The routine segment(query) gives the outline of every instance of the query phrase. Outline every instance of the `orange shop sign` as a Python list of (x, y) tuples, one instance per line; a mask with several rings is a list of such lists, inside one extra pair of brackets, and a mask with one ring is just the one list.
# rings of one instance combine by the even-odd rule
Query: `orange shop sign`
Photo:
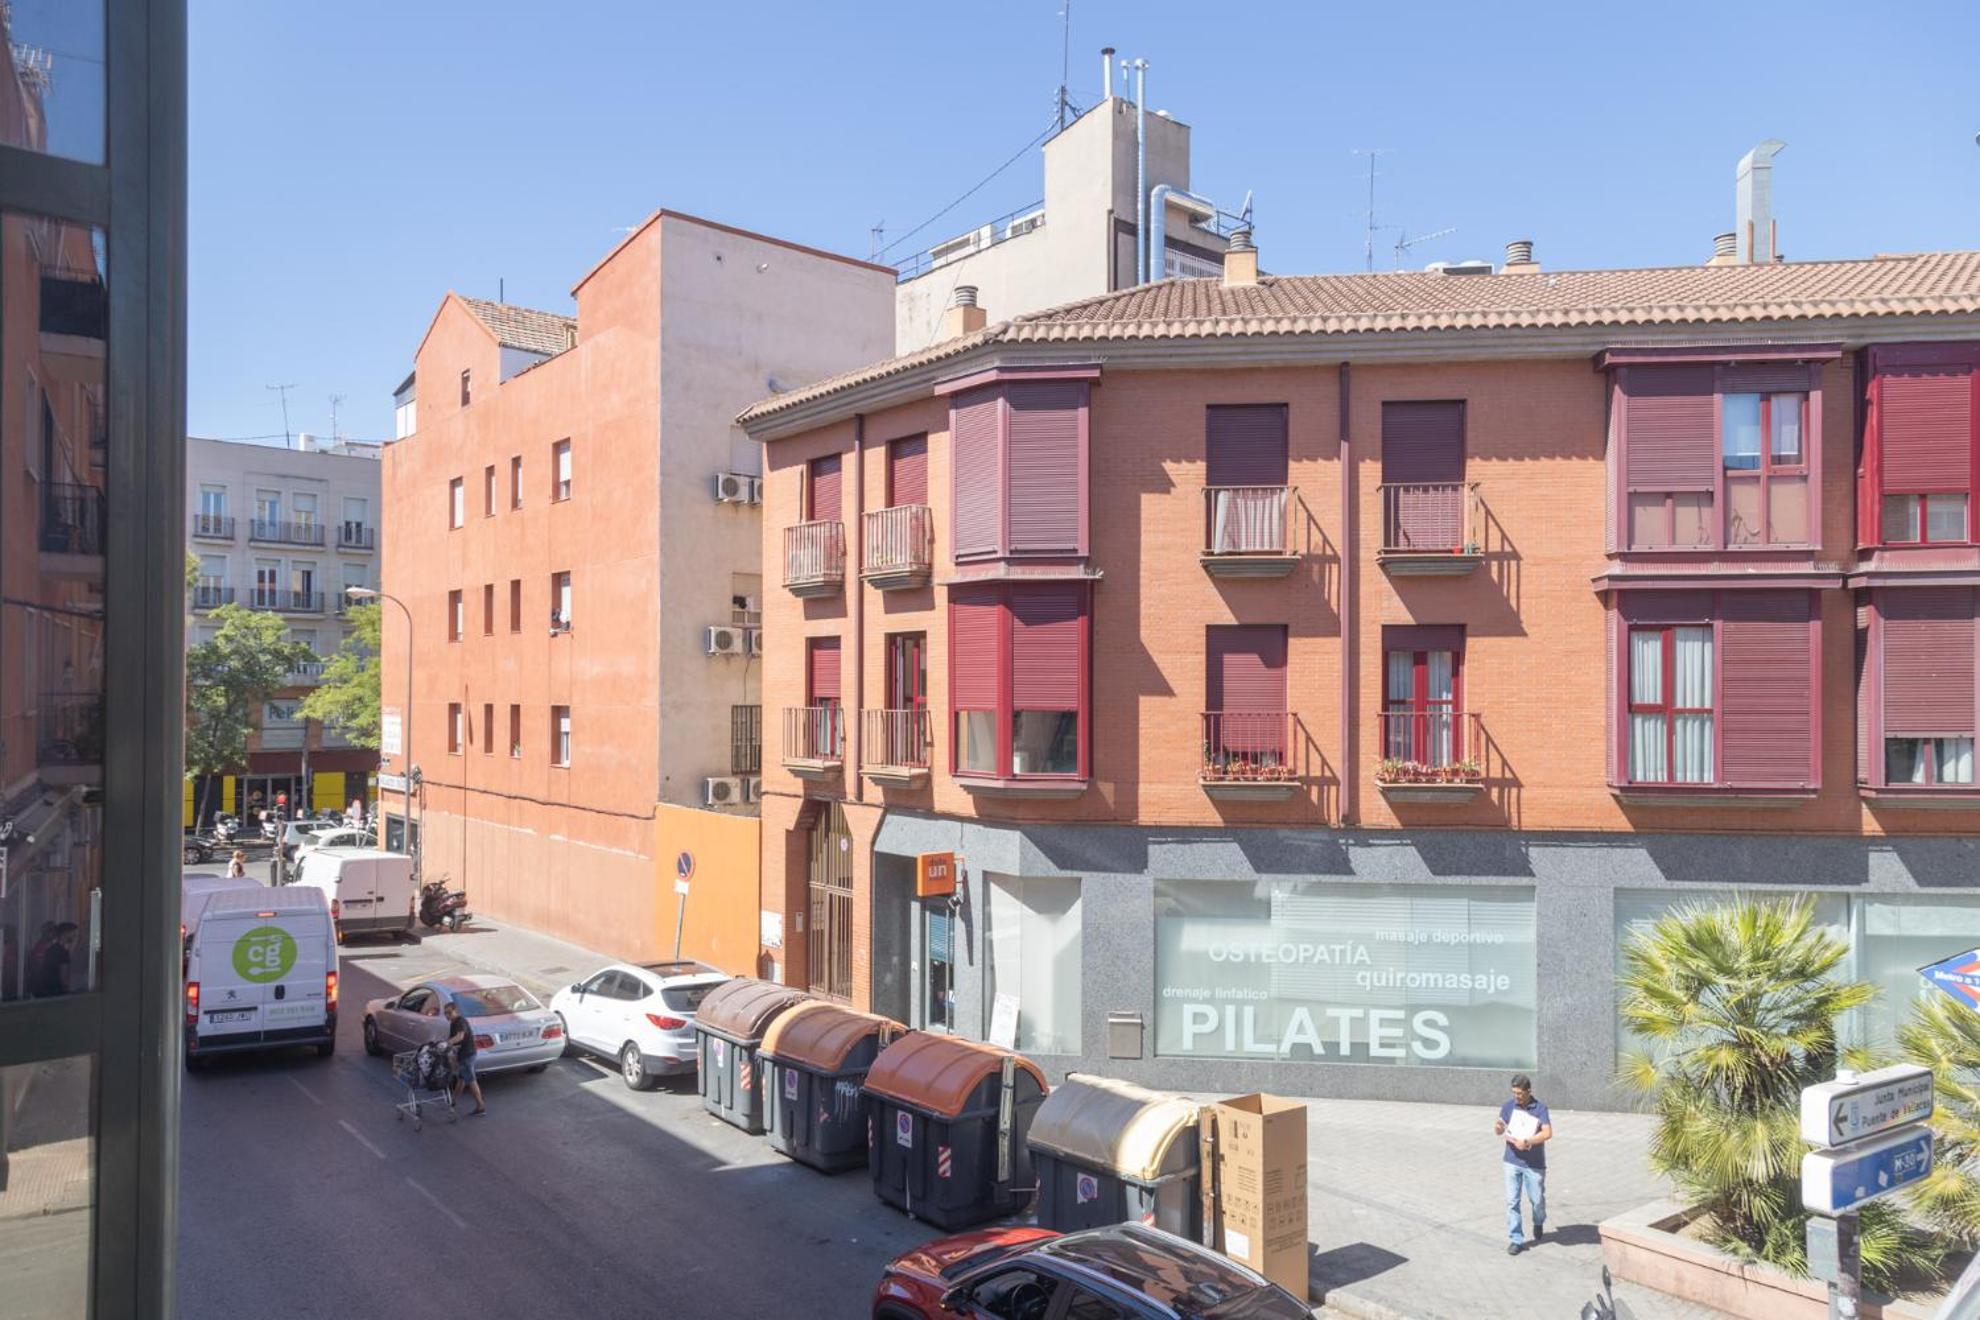
[(923, 898), (952, 895), (956, 887), (956, 857), (952, 852), (918, 854), (916, 860), (917, 897)]

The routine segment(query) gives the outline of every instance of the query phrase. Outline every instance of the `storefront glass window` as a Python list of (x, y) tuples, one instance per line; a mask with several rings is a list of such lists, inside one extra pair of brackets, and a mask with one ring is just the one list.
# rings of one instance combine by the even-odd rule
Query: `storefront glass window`
[(1028, 877), (990, 876), (987, 940), (989, 972), (987, 1003), (993, 1007), (999, 994), (1017, 999), (1018, 1021), (1016, 1048), (1022, 1053), (1077, 1055), (1080, 1051), (1081, 982), (1081, 918), (1080, 881), (1076, 878)]
[(1860, 1012), (1855, 1038), (1865, 1044), (1888, 1047), (1894, 1043), (1896, 1028), (1908, 1018), (1916, 1001), (1942, 992), (1927, 985), (1917, 969), (1980, 946), (1980, 898), (1931, 895), (1893, 895), (1856, 899), (1856, 975), (1878, 987), (1877, 999)]
[(1156, 881), (1156, 1055), (1163, 1056), (1449, 1066), (1532, 1066), (1535, 1061), (1536, 986), (1533, 889), (1508, 886), (1395, 886), (1292, 881)]

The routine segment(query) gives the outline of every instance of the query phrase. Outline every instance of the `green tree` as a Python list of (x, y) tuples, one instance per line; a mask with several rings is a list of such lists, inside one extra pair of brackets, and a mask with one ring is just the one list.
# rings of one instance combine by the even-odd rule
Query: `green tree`
[(192, 551), (187, 551), (185, 558), (185, 585), (189, 599), (196, 586), (200, 575), (200, 565), (197, 557)]
[(320, 684), (307, 695), (302, 707), (303, 714), (334, 729), (355, 745), (376, 749), (380, 741), (380, 689), (381, 609), (377, 603), (352, 607), (348, 616), (353, 626), (337, 652), (327, 660)]
[[(1841, 979), (1848, 950), (1844, 940), (1815, 926), (1813, 903), (1805, 897), (1780, 900), (1741, 896), (1723, 905), (1685, 906), (1626, 940), (1619, 982), (1621, 1018), (1648, 1049), (1626, 1055), (1620, 1070), (1622, 1082), (1647, 1096), (1657, 1119), (1649, 1156), (1652, 1169), (1671, 1178), (1686, 1200), (1707, 1214), (1703, 1227), (1712, 1244), (1739, 1256), (1765, 1261), (1798, 1275), (1806, 1273), (1805, 1224), (1800, 1195), (1799, 1093), (1804, 1086), (1833, 1078), (1840, 1056), (1837, 1023), (1841, 1014), (1870, 1002), (1875, 990), (1869, 983)], [(1860, 1218), (1864, 1281), (1887, 1290), (1904, 1268), (1935, 1266), (1940, 1255), (1928, 1241), (1907, 1229), (1897, 1209), (1881, 1201), (1865, 1207)]]
[(1897, 1029), (1898, 1042), (1906, 1060), (1935, 1070), (1936, 1103), (1932, 1124), (1937, 1136), (1932, 1171), (1913, 1189), (1912, 1204), (1926, 1221), (1964, 1246), (1980, 1245), (1980, 1013), (1944, 994), (1934, 993), (1916, 1003), (1909, 1019)]
[[(187, 705), (185, 759), (187, 776), (216, 775), (245, 763), (248, 737), (257, 725), (257, 716), (270, 694), (282, 686), (289, 671), (314, 658), (308, 646), (289, 639), (286, 622), (278, 615), (229, 604), (215, 609), (209, 619), (216, 627), (215, 637), (188, 649), (186, 660)], [(200, 803), (195, 818), (204, 820), (207, 804)]]

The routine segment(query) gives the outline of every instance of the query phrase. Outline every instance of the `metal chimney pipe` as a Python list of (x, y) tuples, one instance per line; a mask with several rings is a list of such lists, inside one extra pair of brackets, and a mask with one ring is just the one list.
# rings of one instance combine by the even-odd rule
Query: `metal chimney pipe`
[(1135, 93), (1136, 109), (1137, 164), (1136, 173), (1136, 209), (1137, 225), (1136, 284), (1145, 283), (1147, 279), (1148, 244), (1148, 198), (1146, 182), (1145, 91), (1145, 79), (1148, 63), (1144, 58), (1132, 62), (1136, 77)]
[(1777, 255), (1776, 230), (1771, 207), (1771, 174), (1773, 158), (1788, 145), (1777, 139), (1768, 139), (1758, 145), (1741, 158), (1736, 171), (1736, 231), (1739, 261), (1747, 263), (1775, 261)]
[(1102, 48), (1100, 53), (1102, 62), (1103, 76), (1103, 100), (1113, 98), (1113, 57), (1116, 52), (1114, 47), (1109, 46)]

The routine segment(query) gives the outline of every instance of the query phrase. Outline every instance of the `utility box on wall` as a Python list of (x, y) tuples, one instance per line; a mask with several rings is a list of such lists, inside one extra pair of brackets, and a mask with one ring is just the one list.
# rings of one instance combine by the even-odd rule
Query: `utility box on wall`
[(1204, 1221), (1211, 1226), (1211, 1246), (1303, 1299), (1308, 1298), (1307, 1205), (1307, 1117), (1303, 1103), (1259, 1093), (1225, 1100), (1204, 1108), (1199, 1119), (1203, 1174)]

